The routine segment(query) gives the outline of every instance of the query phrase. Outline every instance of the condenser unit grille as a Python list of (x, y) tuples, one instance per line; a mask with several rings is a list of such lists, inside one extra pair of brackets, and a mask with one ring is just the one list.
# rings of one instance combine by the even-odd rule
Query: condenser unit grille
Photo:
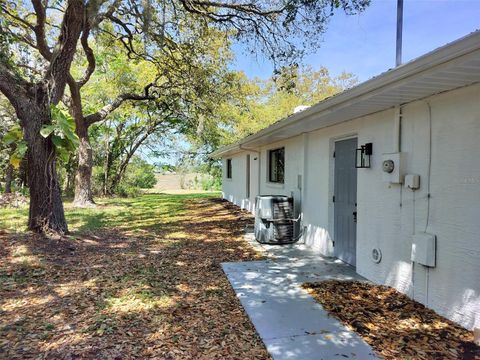
[(258, 196), (256, 200), (256, 209), (255, 232), (257, 241), (262, 243), (279, 244), (291, 243), (295, 241), (295, 223), (293, 219), (294, 216), (293, 197), (270, 195), (268, 196)]
[(282, 242), (292, 240), (294, 236), (294, 227), (292, 223), (291, 222), (279, 223), (281, 222), (277, 222), (273, 225), (274, 227), (274, 238), (277, 240)]
[(280, 200), (278, 201), (274, 201), (273, 204), (273, 219), (278, 220), (288, 219), (292, 219), (293, 217), (293, 205), (291, 201), (287, 200)]

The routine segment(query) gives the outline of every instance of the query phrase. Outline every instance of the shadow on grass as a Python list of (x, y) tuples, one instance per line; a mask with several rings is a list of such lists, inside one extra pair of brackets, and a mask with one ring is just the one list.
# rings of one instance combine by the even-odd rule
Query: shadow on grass
[(73, 230), (72, 236), (56, 240), (41, 238), (26, 234), (0, 235), (2, 260), (0, 267), (0, 351), (8, 358), (29, 358), (41, 355), (50, 358), (195, 358), (202, 357), (225, 358), (267, 358), (267, 353), (244, 313), (221, 269), (220, 263), (226, 261), (252, 260), (257, 257), (239, 235), (246, 224), (251, 222), (251, 216), (209, 195), (166, 195), (148, 194), (138, 199), (102, 200), (96, 209), (67, 209), (67, 215)]
[(151, 231), (159, 230), (165, 223), (178, 220), (181, 216), (185, 214), (183, 202), (195, 199), (206, 199), (213, 198), (217, 194), (196, 194), (180, 195), (158, 194), (146, 194), (137, 198), (129, 199), (114, 199), (100, 200), (98, 208), (90, 209), (69, 209), (66, 213), (68, 221), (72, 230), (82, 232), (87, 231), (91, 231), (106, 227), (110, 228), (114, 227), (126, 231), (138, 231), (140, 230)]

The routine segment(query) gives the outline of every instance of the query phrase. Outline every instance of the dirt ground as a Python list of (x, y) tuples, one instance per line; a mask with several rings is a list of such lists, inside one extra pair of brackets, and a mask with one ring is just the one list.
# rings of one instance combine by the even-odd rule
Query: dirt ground
[(251, 221), (251, 216), (218, 199), (190, 196), (144, 195), (141, 200), (128, 200), (103, 204), (96, 209), (85, 211), (68, 210), (67, 217), (75, 228), (71, 236), (56, 240), (40, 238), (26, 233), (11, 234), (0, 230), (0, 358), (17, 359), (33, 358), (38, 359), (126, 359), (143, 358), (170, 359), (266, 359), (270, 357), (243, 310), (220, 266), (220, 262), (258, 259), (258, 255), (242, 240), (244, 226)]
[(358, 334), (372, 347), (379, 356), (385, 359), (417, 360), (450, 359), (480, 359), (480, 348), (473, 343), (473, 333), (464, 329), (390, 287), (360, 282), (346, 281), (326, 281), (324, 282), (304, 284), (304, 287), (324, 308)]

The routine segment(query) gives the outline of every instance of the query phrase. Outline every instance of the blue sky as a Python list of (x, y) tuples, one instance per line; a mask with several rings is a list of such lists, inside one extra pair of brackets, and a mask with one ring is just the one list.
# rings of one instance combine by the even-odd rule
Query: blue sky
[[(371, 5), (366, 11), (358, 15), (348, 16), (340, 12), (336, 13), (330, 20), (326, 33), (319, 37), (322, 46), (313, 54), (306, 57), (304, 63), (312, 65), (316, 69), (324, 65), (335, 75), (345, 70), (358, 76), (361, 82), (395, 66), (396, 0), (372, 0)], [(403, 63), (411, 60), (423, 54), (468, 34), (480, 28), (480, 0), (404, 0)], [(247, 54), (242, 54), (237, 47), (237, 60), (235, 68), (244, 71), (250, 78), (255, 76), (266, 78), (272, 75), (272, 66), (267, 61), (257, 60)]]
[[(321, 46), (316, 53), (309, 55), (304, 62), (311, 65), (316, 69), (323, 65), (330, 70), (332, 75), (336, 75), (344, 71), (350, 72), (358, 76), (360, 81), (364, 81), (395, 66), (396, 0), (372, 0), (371, 6), (362, 14), (349, 16), (339, 12), (332, 17), (326, 32), (319, 39)], [(480, 0), (404, 0), (403, 62), (407, 62), (432, 50), (466, 35), (480, 28)], [(269, 62), (240, 51), (241, 47), (235, 46), (237, 53), (236, 69), (242, 70), (250, 77), (269, 78), (272, 74), (272, 67)], [(176, 156), (154, 159), (160, 163), (165, 162), (174, 165)], [(188, 147), (186, 142), (180, 142), (181, 147)]]

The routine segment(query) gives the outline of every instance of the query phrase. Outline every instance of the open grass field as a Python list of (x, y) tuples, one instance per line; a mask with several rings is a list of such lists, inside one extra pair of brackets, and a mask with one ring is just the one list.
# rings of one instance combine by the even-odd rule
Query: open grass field
[(96, 209), (73, 209), (67, 202), (66, 212), (71, 234), (61, 239), (46, 239), (23, 232), (28, 209), (0, 210), (0, 358), (124, 359), (132, 358), (185, 359), (268, 358), (268, 354), (243, 311), (220, 266), (223, 261), (253, 260), (259, 257), (242, 239), (244, 225), (251, 222), (250, 215), (218, 199), (218, 194), (197, 194), (175, 195), (149, 194), (133, 199), (118, 199), (100, 200)]

